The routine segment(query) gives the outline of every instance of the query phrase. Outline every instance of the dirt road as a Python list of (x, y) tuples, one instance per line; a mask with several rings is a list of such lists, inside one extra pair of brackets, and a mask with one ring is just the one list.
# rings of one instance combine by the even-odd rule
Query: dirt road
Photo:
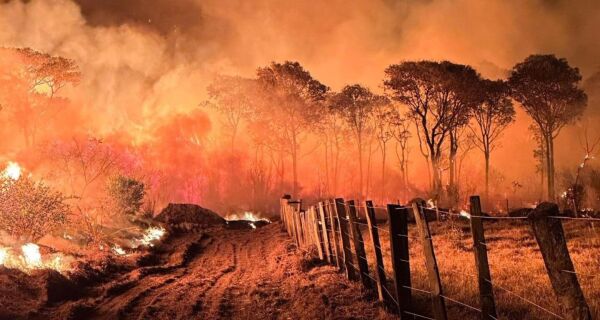
[(286, 235), (280, 231), (278, 223), (255, 229), (236, 230), (219, 227), (193, 234), (185, 234), (171, 238), (158, 248), (145, 267), (139, 267), (116, 276), (114, 280), (95, 289), (95, 296), (71, 302), (69, 307), (62, 305), (47, 309), (40, 313), (41, 318), (132, 319), (349, 319), (385, 319), (391, 317), (375, 303), (365, 299), (358, 284), (349, 282), (332, 267), (314, 265), (312, 260), (299, 253)]

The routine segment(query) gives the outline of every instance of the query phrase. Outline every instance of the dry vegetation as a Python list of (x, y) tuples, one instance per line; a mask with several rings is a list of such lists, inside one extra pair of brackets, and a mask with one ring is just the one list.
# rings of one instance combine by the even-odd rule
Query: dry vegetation
[[(558, 318), (531, 304), (536, 304), (554, 313), (562, 314), (557, 303), (536, 241), (527, 222), (521, 220), (513, 221), (494, 221), (486, 220), (484, 224), (485, 228), (489, 260), (499, 319), (554, 319)], [(436, 254), (445, 296), (469, 305), (479, 308), (478, 289), (469, 223), (464, 221), (430, 222)], [(590, 222), (569, 221), (564, 224), (568, 245), (580, 283), (592, 312), (596, 317), (600, 315), (600, 283), (598, 277), (600, 250), (600, 225), (593, 226)], [(409, 225), (409, 240), (412, 287), (429, 291), (429, 287), (422, 248), (415, 225)], [(475, 319), (479, 317), (479, 313), (466, 307), (447, 300), (448, 315), (450, 319)], [(431, 317), (430, 306), (427, 294), (413, 290), (413, 300), (417, 313)], [(385, 268), (389, 278), (392, 270), (388, 232), (381, 231), (380, 236), (383, 252)], [(374, 271), (372, 245), (369, 233), (362, 229), (370, 272)], [(387, 230), (388, 225), (380, 225), (382, 229)], [(525, 301), (515, 295), (530, 300)]]

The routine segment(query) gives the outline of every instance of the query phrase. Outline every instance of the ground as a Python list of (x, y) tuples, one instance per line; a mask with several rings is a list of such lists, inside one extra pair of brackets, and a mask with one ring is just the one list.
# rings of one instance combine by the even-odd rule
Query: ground
[[(383, 319), (394, 318), (355, 283), (349, 282), (334, 267), (322, 265), (295, 247), (287, 235), (280, 231), (280, 225), (276, 223), (254, 230), (250, 228), (235, 229), (219, 226), (193, 233), (183, 233), (172, 236), (150, 254), (127, 267), (121, 267), (105, 275), (106, 280), (94, 283), (69, 301), (30, 303), (22, 310), (12, 308), (12, 314), (0, 314), (0, 318), (70, 319)], [(0, 303), (6, 303), (11, 297), (4, 295), (0, 298)], [(23, 298), (19, 301), (39, 301)]]

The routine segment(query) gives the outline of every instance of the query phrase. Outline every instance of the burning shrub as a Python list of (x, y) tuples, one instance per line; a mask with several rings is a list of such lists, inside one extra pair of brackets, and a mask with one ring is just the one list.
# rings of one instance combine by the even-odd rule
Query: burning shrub
[(35, 182), (29, 177), (22, 176), (17, 179), (12, 179), (9, 177), (0, 177), (0, 229), (4, 230), (10, 235), (25, 241), (35, 242), (45, 235), (65, 225), (67, 221), (69, 213), (69, 207), (65, 202), (66, 198), (62, 193), (52, 190), (47, 186), (41, 182)]
[(108, 190), (109, 195), (117, 212), (122, 214), (133, 215), (139, 212), (142, 205), (145, 194), (145, 185), (141, 182), (135, 179), (120, 175), (109, 181)]

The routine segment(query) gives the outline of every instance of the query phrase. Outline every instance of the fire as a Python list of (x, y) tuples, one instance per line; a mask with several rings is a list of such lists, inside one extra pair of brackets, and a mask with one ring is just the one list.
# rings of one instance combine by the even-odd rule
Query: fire
[(40, 267), (42, 264), (41, 254), (40, 254), (38, 245), (31, 243), (27, 243), (29, 244), (26, 244), (21, 247), (23, 255), (23, 256), (28, 267), (35, 268)]
[(165, 229), (161, 227), (149, 227), (145, 232), (142, 238), (142, 239), (139, 240), (142, 245), (150, 246), (154, 246), (153, 242), (159, 240), (163, 237), (165, 233)]
[(235, 214), (236, 213), (227, 215), (224, 219), (228, 221), (245, 221), (256, 222), (261, 221), (270, 223), (271, 221), (266, 218), (262, 218), (259, 216), (251, 212), (247, 211), (241, 215)]
[(125, 255), (126, 253), (126, 251), (118, 245), (115, 245), (111, 248), (114, 253), (118, 255)]
[(470, 213), (464, 210), (461, 210), (459, 214), (460, 214), (461, 217), (466, 217), (464, 218), (470, 219), (471, 217)]
[(37, 269), (52, 269), (62, 273), (66, 268), (67, 270), (68, 263), (61, 254), (55, 254), (52, 256), (45, 259), (41, 256), (39, 245), (32, 243), (27, 243), (21, 247), (21, 254), (15, 254), (11, 248), (6, 247), (2, 248), (0, 246), (0, 265), (9, 268), (19, 269), (20, 270), (26, 272)]
[(21, 174), (21, 168), (19, 164), (15, 162), (9, 161), (3, 173), (3, 176), (12, 180), (17, 180), (20, 178)]
[(436, 208), (435, 201), (434, 203), (433, 199), (428, 199), (426, 202), (426, 207), (429, 209), (434, 209)]

